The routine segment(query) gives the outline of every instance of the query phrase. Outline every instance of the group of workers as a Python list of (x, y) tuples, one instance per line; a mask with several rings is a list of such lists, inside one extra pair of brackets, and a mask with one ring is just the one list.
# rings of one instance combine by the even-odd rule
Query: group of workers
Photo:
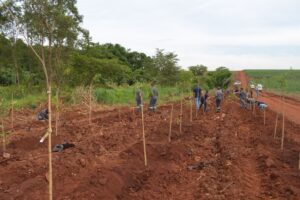
[[(207, 89), (202, 95), (202, 90), (198, 83), (198, 85), (197, 86), (193, 88), (193, 92), (195, 100), (196, 110), (198, 111), (203, 107), (204, 112), (206, 112), (208, 111), (207, 100), (209, 97), (209, 92)], [(155, 111), (157, 107), (156, 106), (157, 101), (158, 97), (158, 91), (153, 82), (151, 85), (150, 97), (149, 110)], [(137, 107), (137, 111), (140, 111), (142, 106), (143, 106), (142, 95), (141, 89), (139, 87), (136, 91), (136, 93), (135, 98)], [(218, 87), (216, 91), (216, 104), (217, 112), (221, 111), (220, 110), (221, 102), (223, 97), (223, 93), (220, 87)]]
[[(158, 97), (158, 91), (155, 85), (155, 83), (153, 83), (151, 84), (150, 99), (149, 106), (149, 110), (155, 111), (156, 110), (156, 106)], [(142, 92), (140, 88), (139, 87), (136, 91), (135, 99), (136, 101), (137, 107), (137, 111), (140, 111), (143, 105), (142, 94)]]
[[(202, 90), (198, 83), (198, 85), (193, 89), (193, 91), (196, 104), (196, 110), (198, 111), (203, 107), (204, 112), (208, 112), (207, 100), (209, 97), (209, 93), (207, 89), (202, 95)], [(155, 83), (152, 83), (151, 86), (150, 96), (149, 109), (150, 110), (154, 112), (157, 108), (156, 104), (157, 104), (158, 95), (158, 91), (155, 85)], [(136, 105), (136, 111), (140, 111), (143, 105), (143, 101), (141, 88), (137, 88), (135, 95)], [(217, 112), (219, 112), (223, 95), (223, 94), (222, 90), (218, 87), (215, 95)], [(39, 112), (37, 118), (41, 121), (48, 120), (48, 109), (43, 109), (43, 110)]]
[[(239, 94), (240, 100), (240, 107), (246, 109), (250, 106), (247, 105), (256, 105), (258, 106), (260, 110), (264, 110), (267, 106), (267, 104), (263, 102), (259, 101), (256, 100), (253, 96), (253, 92), (251, 89), (250, 92), (246, 91), (242, 88), (240, 88), (240, 91), (234, 93)], [(258, 99), (259, 94), (258, 92), (256, 96)]]
[[(266, 108), (267, 104), (263, 102), (258, 101), (254, 98), (253, 97), (253, 93), (251, 89), (250, 93), (249, 93), (242, 88), (239, 89), (241, 90), (234, 90), (234, 94), (239, 94), (240, 100), (240, 104), (241, 108), (248, 108), (249, 103), (250, 104), (255, 104), (262, 110)], [(203, 107), (203, 111), (206, 112), (208, 111), (208, 106), (207, 101), (209, 97), (209, 92), (207, 89), (202, 95), (202, 90), (198, 83), (193, 89), (193, 93), (194, 95), (196, 108), (197, 112)], [(158, 91), (154, 83), (151, 84), (150, 99), (149, 106), (149, 110), (154, 111), (156, 111), (157, 107)], [(215, 93), (215, 98), (216, 112), (220, 112), (221, 108), (221, 104), (223, 97), (223, 92), (221, 88), (217, 86)], [(140, 111), (143, 105), (142, 93), (141, 88), (136, 89), (135, 98), (136, 102), (137, 108), (136, 106), (137, 111)], [(37, 116), (38, 120), (48, 120), (48, 109), (43, 109), (43, 110), (39, 112)]]
[[(194, 87), (193, 91), (195, 100), (196, 110), (199, 111), (203, 104), (204, 110), (204, 112), (207, 112), (208, 110), (207, 104), (207, 100), (209, 97), (209, 92), (207, 89), (203, 95), (202, 94), (202, 90), (200, 86), (199, 87), (199, 83), (198, 85)], [(216, 111), (219, 112), (220, 112), (221, 106), (221, 102), (223, 97), (223, 93), (220, 87), (217, 87), (215, 94), (216, 106)]]

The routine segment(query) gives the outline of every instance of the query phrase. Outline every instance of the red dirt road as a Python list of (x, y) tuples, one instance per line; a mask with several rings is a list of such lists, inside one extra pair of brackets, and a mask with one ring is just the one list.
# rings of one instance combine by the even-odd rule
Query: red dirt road
[[(183, 126), (183, 132), (179, 132), (178, 116), (180, 112), (178, 103), (174, 107), (173, 120), (172, 143), (168, 142), (170, 106), (160, 106), (156, 113), (146, 112), (145, 117), (148, 163), (148, 167), (144, 167), (143, 154), (143, 147), (141, 131), (141, 116), (133, 113), (129, 108), (123, 108), (120, 113), (120, 118), (117, 110), (103, 111), (93, 111), (93, 125), (88, 125), (88, 116), (81, 107), (68, 108), (62, 111), (58, 137), (53, 134), (53, 143), (71, 142), (77, 145), (60, 153), (53, 153), (54, 200), (71, 200), (144, 199), (148, 200), (159, 199), (189, 200), (196, 199), (214, 200), (237, 199), (300, 199), (300, 174), (298, 168), (298, 159), (300, 147), (299, 137), (300, 126), (287, 120), (286, 127), (286, 136), (283, 153), (280, 149), (280, 140), (279, 135), (273, 140), (273, 133), (275, 113), (269, 111), (267, 115), (266, 127), (261, 123), (263, 114), (257, 110), (254, 116), (251, 111), (241, 109), (236, 101), (228, 97), (222, 105), (222, 113), (215, 113), (212, 104), (213, 100), (209, 105), (211, 110), (207, 115), (200, 113), (197, 119), (190, 122), (189, 105), (184, 105)], [(12, 159), (6, 160), (0, 157), (0, 200), (7, 200), (12, 199), (21, 200), (25, 199), (38, 200), (48, 199), (48, 184), (46, 176), (48, 169), (47, 142), (41, 145), (38, 141), (45, 131), (45, 124), (34, 121), (35, 115), (33, 111), (23, 111), (18, 116), (27, 116), (27, 121), (16, 122), (15, 132), (9, 139), (8, 152), (12, 155)], [(187, 170), (188, 166), (200, 161), (206, 163), (203, 169)]]
[[(294, 99), (287, 97), (285, 97), (284, 105), (284, 109), (285, 115), (288, 119), (295, 122), (296, 123), (300, 124), (300, 102)], [(282, 99), (280, 96), (270, 93), (266, 92), (262, 92), (257, 100), (267, 103), (270, 109), (276, 112), (281, 113), (282, 113), (283, 107)], [(248, 80), (246, 74), (242, 71), (238, 72), (236, 72), (236, 79), (237, 79), (241, 81), (244, 88), (245, 87), (246, 88), (248, 84)]]

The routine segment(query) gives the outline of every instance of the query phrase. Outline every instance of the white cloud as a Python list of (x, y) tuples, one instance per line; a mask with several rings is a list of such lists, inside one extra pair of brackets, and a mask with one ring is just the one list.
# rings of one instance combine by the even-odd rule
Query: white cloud
[[(300, 50), (297, 56), (294, 50), (293, 55), (289, 55), (291, 47), (300, 49), (300, 16), (299, 12), (300, 6), (300, 1), (296, 0), (200, 0), (129, 0), (125, 1), (119, 0), (106, 1), (102, 0), (79, 0), (78, 5), (80, 13), (84, 15), (84, 21), (83, 26), (90, 30), (93, 40), (102, 43), (119, 43), (127, 48), (144, 52), (151, 55), (155, 52), (155, 48), (162, 48), (179, 54), (180, 64), (185, 67), (196, 64), (205, 64), (212, 68), (219, 65), (230, 66), (236, 68), (263, 67), (267, 68), (290, 67), (288, 66), (300, 67)], [(236, 46), (234, 51), (229, 47)], [(269, 51), (264, 52), (265, 48)]]

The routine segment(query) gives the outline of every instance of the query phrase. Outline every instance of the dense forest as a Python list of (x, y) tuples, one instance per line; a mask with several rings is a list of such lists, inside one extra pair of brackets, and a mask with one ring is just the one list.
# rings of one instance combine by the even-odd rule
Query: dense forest
[[(149, 56), (144, 53), (131, 50), (119, 44), (113, 44), (109, 43), (101, 44), (93, 42), (88, 31), (81, 27), (83, 17), (78, 12), (75, 0), (57, 1), (38, 1), (34, 0), (22, 1), (16, 1), (8, 0), (0, 3), (0, 26), (1, 30), (0, 39), (0, 85), (4, 86), (15, 85), (20, 85), (29, 87), (46, 84), (50, 82), (57, 87), (69, 87), (84, 86), (92, 84), (107, 88), (124, 85), (133, 85), (139, 83), (144, 83), (155, 82), (160, 85), (167, 86), (174, 86), (180, 84), (194, 84), (198, 82), (205, 88), (209, 89), (218, 86), (225, 87), (229, 86), (231, 74), (228, 69), (224, 67), (220, 67), (215, 71), (208, 72), (206, 66), (202, 65), (191, 66), (186, 70), (181, 68), (178, 64), (178, 56), (173, 52), (169, 52), (157, 48), (154, 56)], [(47, 77), (44, 76), (46, 71)]]

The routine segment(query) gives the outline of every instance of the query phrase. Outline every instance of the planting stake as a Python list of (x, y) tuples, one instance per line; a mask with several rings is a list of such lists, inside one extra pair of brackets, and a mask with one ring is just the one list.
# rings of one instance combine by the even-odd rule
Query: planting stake
[(59, 114), (59, 88), (57, 88), (56, 95), (57, 104), (56, 105), (56, 118), (55, 131), (56, 137), (58, 134), (58, 128)]
[(195, 118), (197, 118), (198, 114), (198, 108), (196, 106), (195, 113), (196, 113)]
[(11, 130), (13, 133), (14, 123), (14, 96), (12, 92), (11, 105)]
[(142, 128), (143, 140), (144, 154), (144, 161), (146, 167), (147, 165), (147, 161), (146, 146), (145, 136), (144, 123), (144, 117), (143, 110), (143, 106), (141, 106), (142, 120)]
[(180, 114), (180, 134), (182, 131), (182, 122), (183, 108), (182, 99), (181, 97), (181, 101)]
[(92, 102), (92, 84), (90, 84), (89, 93), (89, 124), (91, 124), (92, 110), (92, 104), (91, 106)]
[(278, 123), (279, 113), (277, 113), (275, 121), (275, 125), (274, 136), (274, 140), (276, 138), (277, 128)]
[(300, 171), (300, 152), (299, 154), (299, 159), (298, 164), (298, 168)]
[(192, 122), (192, 110), (193, 102), (192, 104), (192, 99), (191, 97), (190, 108), (190, 122)]
[(299, 159), (298, 164), (298, 168), (300, 171), (300, 152), (299, 154)]
[(285, 107), (284, 96), (283, 98), (283, 112), (282, 110), (283, 120), (282, 118), (283, 122), (282, 127), (282, 131), (281, 146), (281, 150), (283, 150), (284, 140), (284, 136), (285, 130), (284, 132), (285, 126), (285, 110), (284, 112)]
[(3, 153), (7, 152), (6, 151), (6, 135), (4, 131), (4, 126), (3, 119), (1, 119), (2, 128), (2, 132), (3, 146)]
[(264, 126), (266, 123), (266, 111), (265, 110), (267, 109), (264, 109)]
[(171, 142), (171, 135), (172, 125), (173, 111), (173, 103), (171, 106), (170, 122), (169, 133), (169, 142)]

